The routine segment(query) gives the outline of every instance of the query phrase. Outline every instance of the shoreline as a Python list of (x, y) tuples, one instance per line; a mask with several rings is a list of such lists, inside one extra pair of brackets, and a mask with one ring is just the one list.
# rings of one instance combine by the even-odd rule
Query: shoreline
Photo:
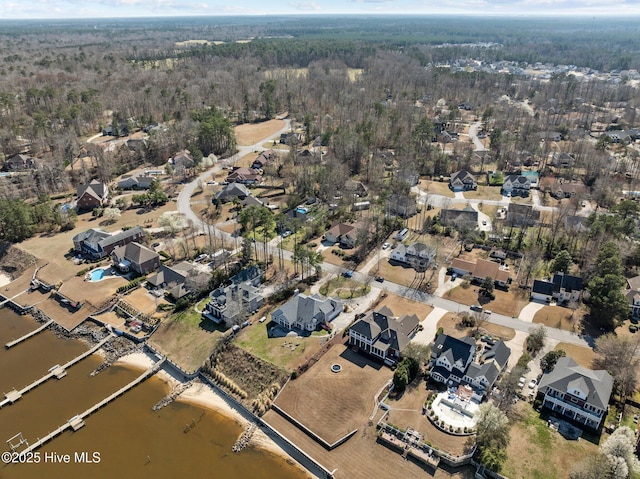
[(6, 286), (6, 285), (10, 284), (13, 280), (8, 274), (1, 272), (0, 273), (0, 287)]
[[(218, 413), (245, 428), (249, 423), (240, 413), (235, 410), (211, 388), (204, 383), (196, 382), (178, 396), (176, 400), (190, 404), (200, 406)], [(261, 430), (257, 428), (254, 433), (248, 445), (280, 457), (288, 463), (292, 461), (303, 471), (308, 474), (307, 470), (290, 456)], [(154, 362), (145, 352), (134, 352), (120, 358), (113, 364), (139, 370), (146, 370), (153, 366)], [(183, 383), (165, 370), (161, 368), (155, 375), (168, 384), (172, 388)]]

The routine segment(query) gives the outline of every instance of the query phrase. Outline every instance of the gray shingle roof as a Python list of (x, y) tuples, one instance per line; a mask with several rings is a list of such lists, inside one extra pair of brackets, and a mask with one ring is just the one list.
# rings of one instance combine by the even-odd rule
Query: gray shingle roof
[(544, 374), (541, 379), (539, 387), (540, 392), (545, 393), (548, 388), (552, 388), (559, 391), (564, 392), (573, 387), (577, 386), (587, 394), (587, 403), (595, 406), (601, 409), (606, 409), (609, 401), (613, 386), (613, 378), (606, 370), (591, 370), (580, 366), (570, 357), (563, 357), (558, 360), (554, 369), (550, 372)]

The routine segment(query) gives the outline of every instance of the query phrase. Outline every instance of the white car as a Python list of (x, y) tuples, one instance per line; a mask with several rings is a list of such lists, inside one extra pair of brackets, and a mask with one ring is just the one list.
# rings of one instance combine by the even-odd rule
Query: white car
[(518, 384), (518, 388), (523, 388), (525, 384), (526, 380), (527, 379), (523, 376), (521, 377), (520, 378)]
[(528, 388), (530, 389), (534, 389), (537, 384), (537, 383), (536, 379), (531, 379), (529, 383), (528, 384)]
[(386, 242), (385, 242), (382, 247), (383, 250), (388, 249), (390, 245), (390, 243)]
[(485, 226), (487, 225), (487, 221), (486, 220), (482, 220), (482, 225)]

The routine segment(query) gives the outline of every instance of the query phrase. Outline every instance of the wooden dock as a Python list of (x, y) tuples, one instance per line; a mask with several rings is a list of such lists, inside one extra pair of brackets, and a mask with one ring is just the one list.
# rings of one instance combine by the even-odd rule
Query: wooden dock
[(0, 402), (0, 408), (8, 404), (13, 403), (22, 397), (26, 393), (35, 388), (41, 384), (54, 377), (60, 379), (67, 375), (66, 369), (67, 369), (88, 356), (92, 354), (113, 338), (116, 336), (109, 335), (99, 342), (92, 348), (63, 365), (56, 365), (49, 369), (49, 373), (20, 390), (14, 389), (5, 395), (5, 399)]
[(34, 336), (49, 327), (53, 322), (52, 318), (35, 330), (17, 339), (9, 342), (5, 344), (5, 348), (9, 349), (10, 348)]
[(82, 413), (71, 418), (67, 422), (48, 434), (44, 437), (39, 439), (19, 453), (25, 454), (33, 451), (40, 447), (66, 430), (70, 428), (76, 431), (85, 425), (84, 420), (90, 415), (112, 401), (142, 382), (150, 376), (156, 373), (164, 362), (166, 358), (163, 358), (137, 378), (98, 403), (93, 406)]

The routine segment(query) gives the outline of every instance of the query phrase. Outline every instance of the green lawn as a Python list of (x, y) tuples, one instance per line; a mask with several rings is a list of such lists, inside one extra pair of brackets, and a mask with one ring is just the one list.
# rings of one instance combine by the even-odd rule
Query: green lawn
[(241, 330), (233, 341), (236, 345), (257, 356), (277, 366), (284, 368), (288, 371), (292, 371), (300, 364), (319, 350), (322, 342), (322, 338), (327, 337), (326, 331), (313, 332), (311, 336), (300, 338), (281, 337), (277, 338), (268, 338), (267, 327), (271, 326), (271, 322), (256, 323)]

